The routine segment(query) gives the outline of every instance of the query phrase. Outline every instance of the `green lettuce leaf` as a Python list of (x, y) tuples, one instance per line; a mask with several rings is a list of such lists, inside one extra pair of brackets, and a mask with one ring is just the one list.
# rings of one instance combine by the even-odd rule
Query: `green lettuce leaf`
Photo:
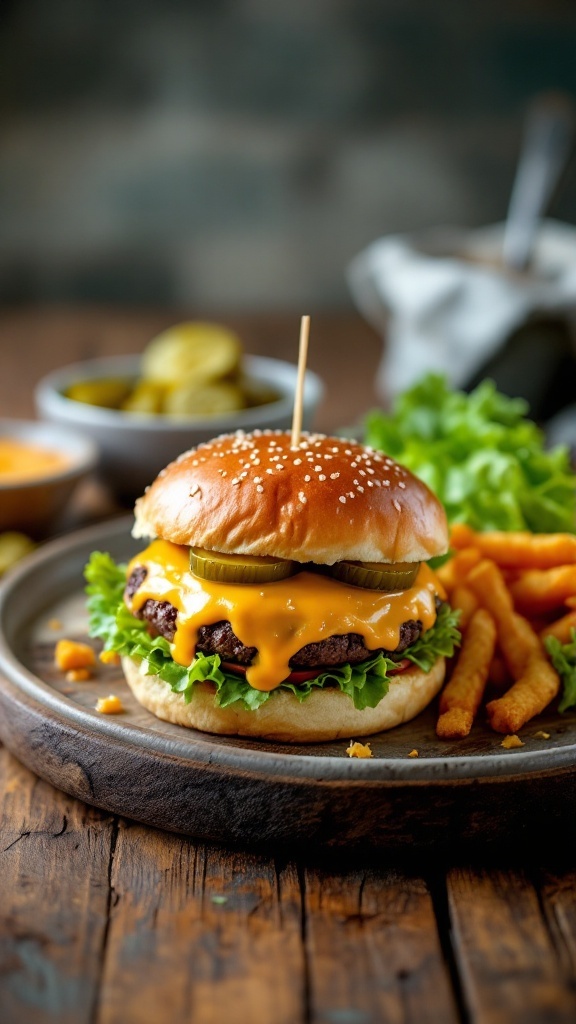
[[(194, 684), (206, 680), (215, 685), (215, 703), (223, 708), (239, 702), (248, 710), (255, 710), (272, 697), (275, 693), (256, 690), (248, 684), (244, 677), (222, 670), (220, 656), (198, 654), (190, 666), (181, 666), (172, 659), (169, 642), (162, 637), (151, 637), (144, 622), (131, 614), (122, 599), (127, 576), (125, 566), (119, 565), (106, 553), (94, 552), (85, 570), (87, 585), (90, 636), (101, 637), (105, 649), (142, 660), (148, 674), (156, 674), (188, 702), (192, 701)], [(390, 673), (401, 659), (406, 658), (428, 672), (439, 656), (451, 656), (460, 640), (457, 624), (459, 613), (442, 604), (434, 626), (406, 651), (395, 659), (379, 654), (359, 664), (327, 669), (315, 678), (299, 684), (284, 682), (279, 689), (289, 690), (300, 702), (309, 697), (315, 687), (336, 686), (350, 697), (357, 709), (377, 706), (389, 690)]]
[(546, 452), (542, 432), (526, 416), (528, 405), (521, 399), (513, 399), (498, 393), (492, 381), (485, 381), (469, 394), (450, 389), (442, 375), (428, 374), (416, 385), (400, 396), (391, 415), (376, 410), (367, 416), (364, 442), (389, 454), (424, 480), (444, 505), (450, 523), (463, 522), (477, 530), (529, 530), (533, 532), (576, 532), (576, 477), (572, 472), (567, 450), (561, 447)]
[(572, 630), (571, 641), (563, 645), (560, 640), (552, 636), (546, 638), (545, 645), (551, 660), (563, 683), (563, 694), (559, 706), (559, 711), (563, 712), (576, 706), (576, 630)]

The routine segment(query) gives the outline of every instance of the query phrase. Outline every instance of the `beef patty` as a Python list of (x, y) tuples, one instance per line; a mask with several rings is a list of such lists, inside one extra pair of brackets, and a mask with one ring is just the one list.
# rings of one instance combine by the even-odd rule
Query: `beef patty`
[[(355, 633), (336, 635), (316, 643), (307, 644), (294, 654), (289, 663), (290, 667), (297, 669), (348, 664), (356, 664), (375, 656), (379, 651), (366, 649), (362, 635)], [(257, 648), (243, 645), (233, 631), (229, 621), (221, 621), (212, 625), (200, 627), (198, 634), (197, 650), (206, 655), (219, 654), (222, 660), (245, 666), (250, 664), (257, 655)], [(148, 599), (136, 615), (149, 623), (156, 632), (172, 642), (176, 629), (177, 610), (170, 602)], [(399, 644), (393, 652), (384, 652), (397, 654), (401, 653), (418, 639), (422, 631), (422, 622), (418, 620), (409, 620), (401, 624)], [(145, 567), (137, 566), (127, 581), (125, 597), (132, 598), (143, 582), (147, 574)]]

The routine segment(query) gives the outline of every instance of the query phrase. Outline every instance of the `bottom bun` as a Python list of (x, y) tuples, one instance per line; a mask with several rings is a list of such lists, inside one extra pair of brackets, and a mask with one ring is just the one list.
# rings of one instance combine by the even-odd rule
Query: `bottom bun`
[(173, 692), (168, 684), (155, 675), (145, 675), (138, 661), (124, 656), (122, 663), (125, 676), (137, 700), (160, 719), (209, 733), (255, 737), (291, 743), (307, 743), (363, 736), (390, 729), (413, 718), (424, 709), (441, 688), (445, 674), (445, 660), (440, 658), (428, 674), (417, 668), (407, 669), (391, 677), (388, 693), (375, 708), (357, 709), (348, 695), (335, 688), (315, 689), (302, 704), (289, 691), (281, 690), (256, 711), (245, 710), (238, 702), (223, 709), (214, 703), (215, 690), (213, 684), (206, 682), (195, 684), (191, 703), (186, 703), (182, 694)]

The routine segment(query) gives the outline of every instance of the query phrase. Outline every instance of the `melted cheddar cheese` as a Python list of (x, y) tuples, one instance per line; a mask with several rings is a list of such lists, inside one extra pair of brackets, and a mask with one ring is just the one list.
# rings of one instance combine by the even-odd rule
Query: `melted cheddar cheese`
[(354, 632), (362, 635), (367, 649), (395, 650), (400, 640), (400, 625), (409, 619), (420, 620), (426, 632), (436, 620), (435, 596), (443, 591), (430, 568), (423, 563), (412, 588), (401, 592), (389, 593), (351, 586), (326, 576), (304, 571), (281, 581), (259, 585), (246, 585), (212, 582), (195, 577), (189, 569), (189, 549), (158, 539), (132, 560), (128, 568), (128, 576), (136, 566), (146, 567), (147, 577), (127, 604), (133, 612), (138, 612), (147, 600), (169, 601), (177, 610), (176, 632), (171, 648), (173, 658), (178, 664), (189, 665), (194, 659), (199, 627), (227, 620), (242, 644), (258, 648), (258, 656), (246, 673), (247, 682), (257, 690), (268, 691), (279, 686), (290, 673), (289, 659), (305, 645), (322, 641), (331, 636)]

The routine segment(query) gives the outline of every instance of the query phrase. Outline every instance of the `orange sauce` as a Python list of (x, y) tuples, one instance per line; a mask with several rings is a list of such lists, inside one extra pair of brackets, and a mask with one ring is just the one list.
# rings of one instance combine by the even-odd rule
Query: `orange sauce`
[(148, 575), (128, 604), (137, 612), (148, 599), (168, 601), (178, 610), (177, 627), (171, 648), (174, 661), (188, 666), (194, 657), (199, 627), (229, 620), (236, 635), (244, 645), (259, 648), (256, 662), (247, 669), (246, 679), (254, 689), (266, 691), (276, 688), (290, 673), (289, 660), (300, 648), (335, 635), (356, 632), (363, 636), (368, 649), (395, 649), (399, 644), (401, 624), (408, 619), (422, 620), (424, 630), (430, 629), (436, 618), (435, 595), (443, 591), (429, 567), (423, 563), (412, 588), (401, 592), (389, 593), (351, 586), (330, 577), (304, 571), (284, 580), (261, 585), (247, 585), (212, 582), (197, 578), (189, 569), (189, 549), (158, 539), (129, 564), (128, 575), (137, 564), (146, 567)]
[(5, 437), (0, 437), (0, 485), (24, 482), (50, 475), (55, 472), (66, 467), (70, 461), (68, 457), (57, 451)]

